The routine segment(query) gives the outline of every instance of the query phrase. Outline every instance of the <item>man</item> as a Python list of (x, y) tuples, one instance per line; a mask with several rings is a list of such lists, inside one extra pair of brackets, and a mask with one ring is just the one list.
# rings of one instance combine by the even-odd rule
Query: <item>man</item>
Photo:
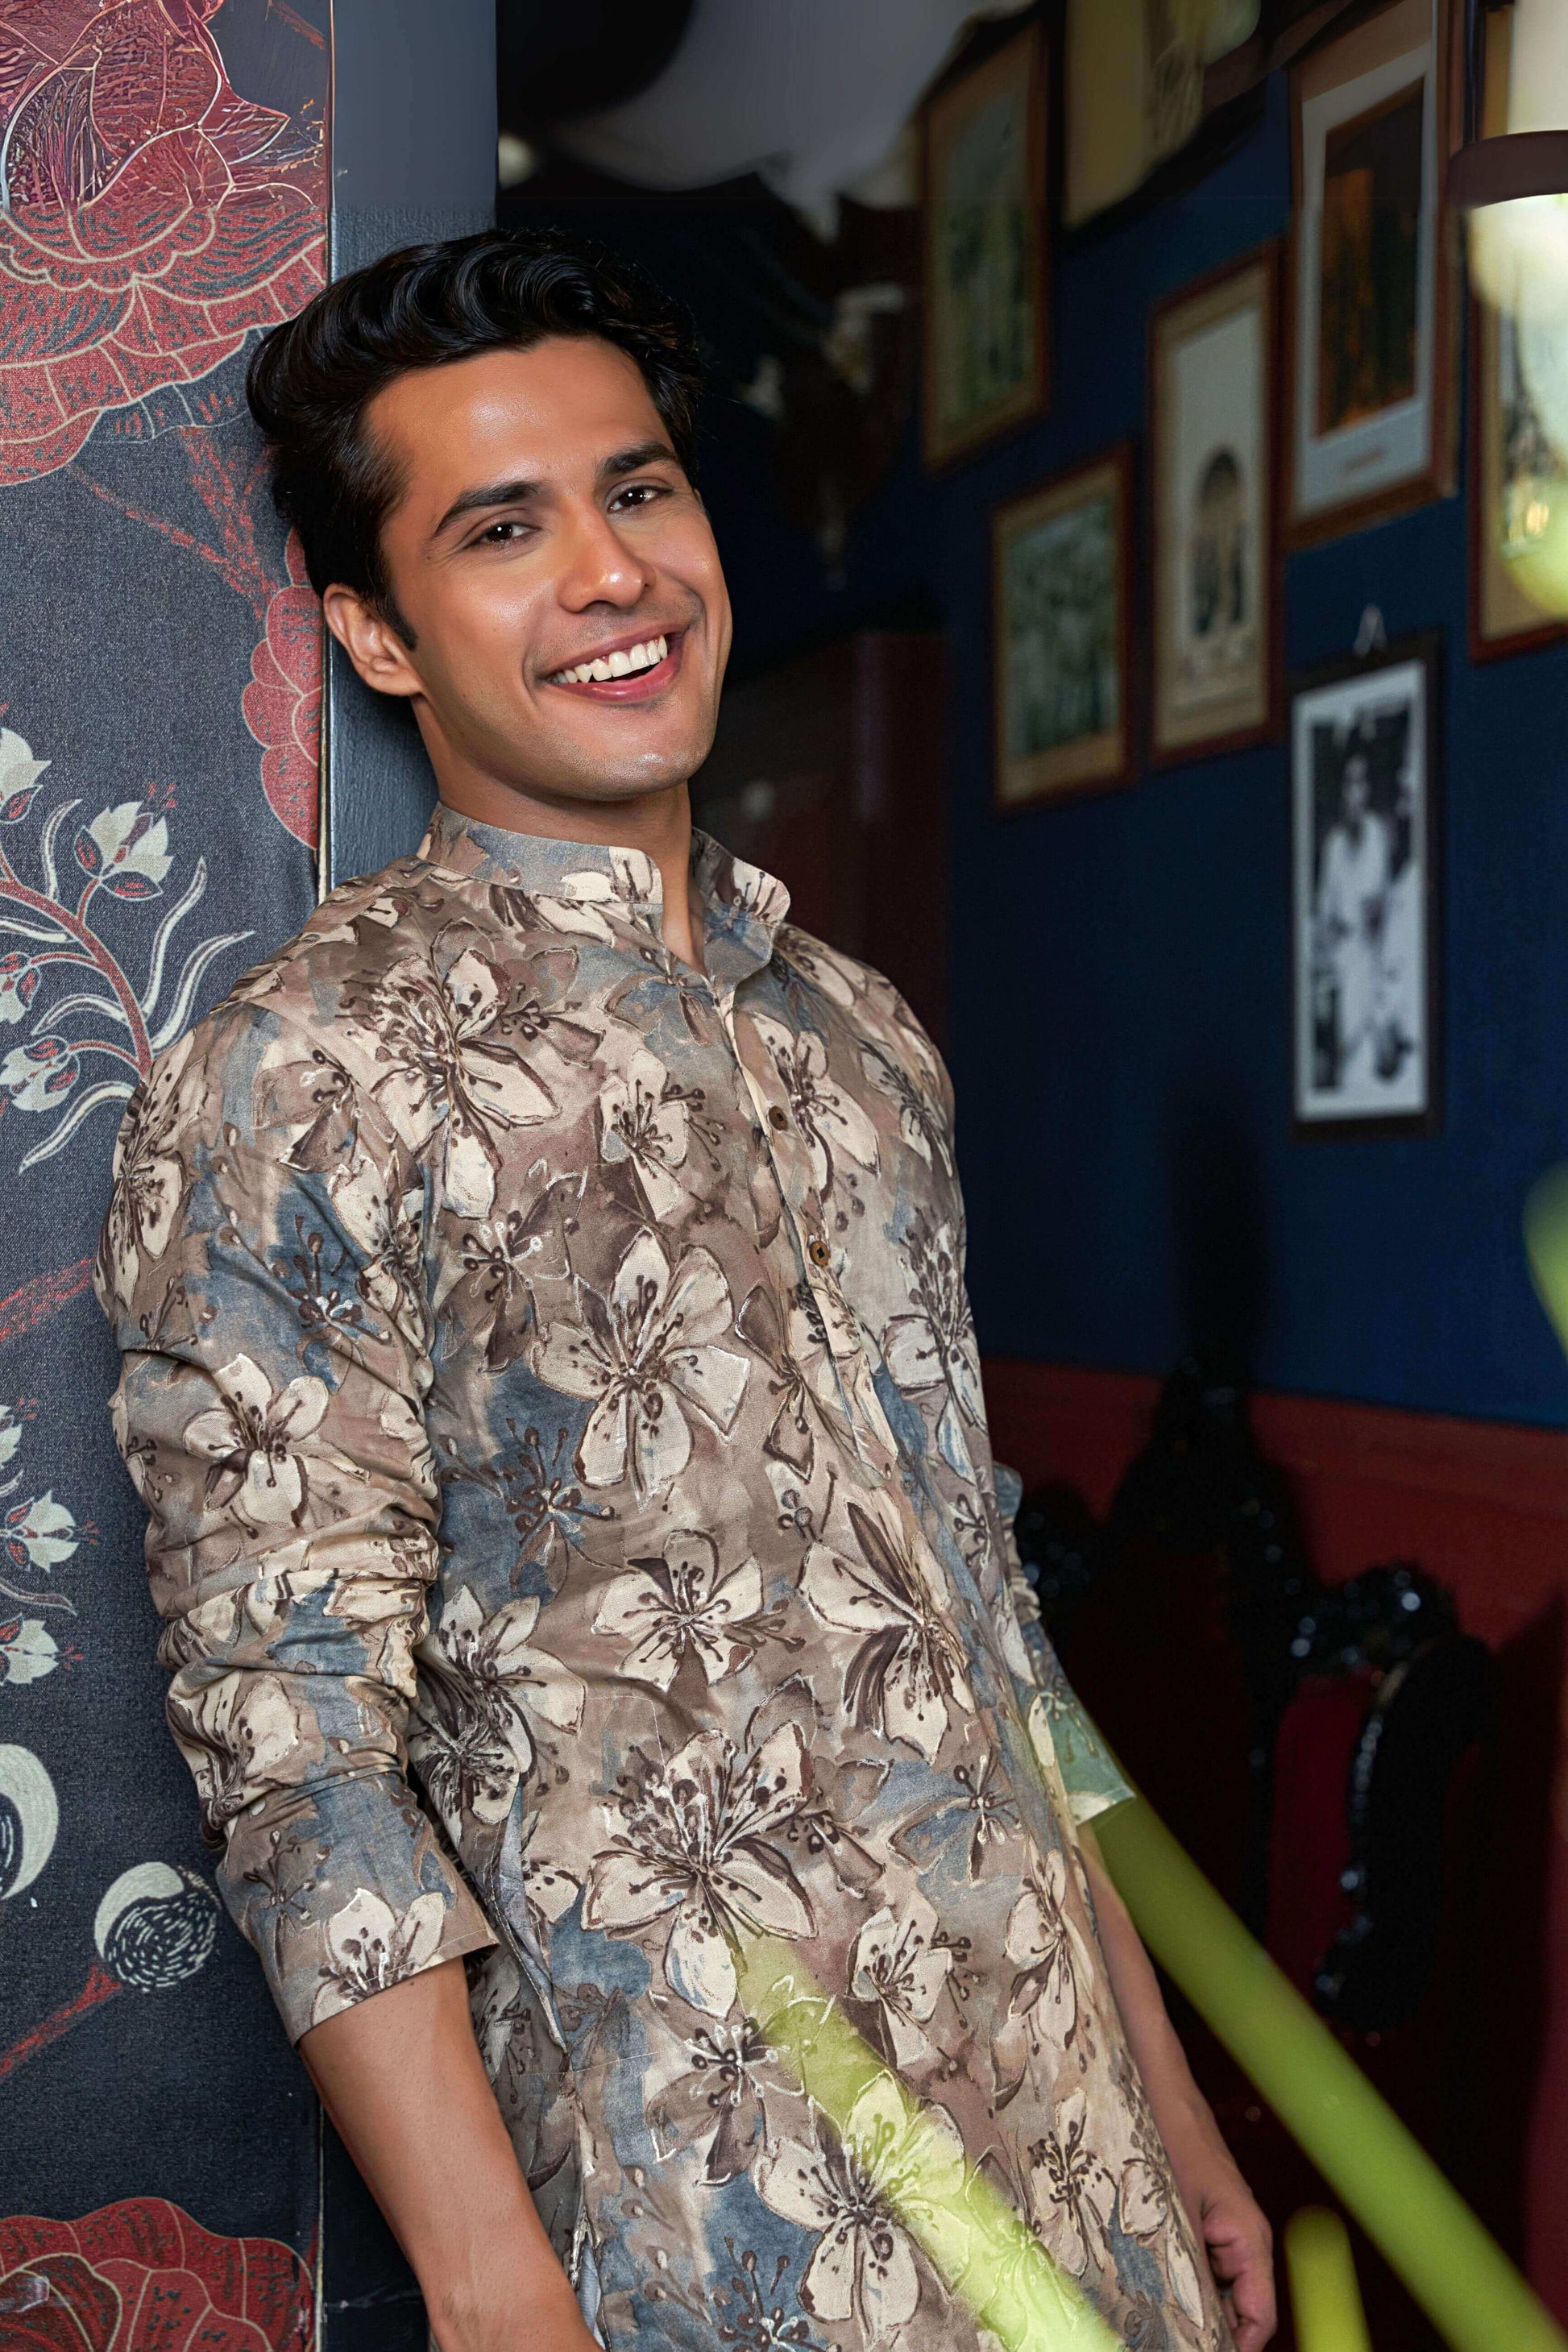
[(1324, 843), (1319, 877), (1316, 911), (1320, 959), (1332, 977), (1337, 1006), (1338, 1062), (1335, 1083), (1341, 1087), (1368, 1076), (1373, 1060), (1383, 929), (1391, 868), (1391, 839), (1386, 821), (1372, 807), (1368, 758), (1353, 738), (1345, 756), (1342, 782), (1342, 814)]
[[(1272, 2330), (1268, 2235), (1190, 2080), (1137, 1938), (1077, 1822), (1121, 1792), (1034, 1630), (1032, 1656), (1016, 1614), (965, 1297), (947, 1079), (932, 1049), (886, 982), (788, 927), (784, 890), (691, 831), (686, 782), (710, 747), (731, 630), (723, 577), (689, 467), (696, 373), (688, 330), (632, 273), (552, 236), (492, 235), (393, 257), (331, 288), (258, 354), (251, 392), (331, 625), (368, 685), (412, 702), (442, 799), (421, 852), (343, 889), (161, 1064), (125, 1125), (99, 1283), (126, 1352), (116, 1426), (143, 1497), (175, 1734), (196, 1775), (225, 1890), (319, 2089), (416, 2270), (441, 2352), (778, 2345), (978, 2348), (999, 2282), (941, 2275), (920, 2245), (934, 2162), (960, 2204), (990, 2181), (1127, 2342), (1222, 2347), (1221, 2282), (1245, 2352)], [(830, 1996), (874, 2068), (837, 2133), (742, 1998), (781, 1953), (802, 1997)], [(918, 2104), (926, 2166), (895, 2160)]]

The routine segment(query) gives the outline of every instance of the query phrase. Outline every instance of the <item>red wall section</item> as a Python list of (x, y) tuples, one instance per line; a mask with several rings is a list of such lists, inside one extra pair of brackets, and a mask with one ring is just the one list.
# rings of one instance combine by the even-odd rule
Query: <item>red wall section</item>
[[(1454, 1595), (1465, 1629), (1483, 1638), (1498, 1656), (1500, 1808), (1498, 1834), (1519, 1851), (1517, 1930), (1521, 1951), (1539, 1948), (1546, 1965), (1532, 2031), (1538, 2033), (1538, 2086), (1531, 2133), (1524, 2238), (1531, 2279), (1559, 2315), (1568, 2320), (1568, 1718), (1562, 1630), (1568, 1601), (1568, 1434), (1277, 1393), (1255, 1397), (1252, 1423), (1262, 1452), (1290, 1475), (1317, 1572), (1338, 1582), (1379, 1561), (1410, 1559), (1442, 1580)], [(994, 1451), (1031, 1485), (1057, 1479), (1075, 1487), (1096, 1514), (1103, 1516), (1121, 1475), (1146, 1439), (1159, 1386), (1153, 1379), (993, 1358), (984, 1368)], [(1510, 1748), (1518, 1724), (1543, 1719), (1555, 1727), (1552, 1751)], [(1510, 2032), (1510, 2019), (1477, 2019), (1478, 2036)]]

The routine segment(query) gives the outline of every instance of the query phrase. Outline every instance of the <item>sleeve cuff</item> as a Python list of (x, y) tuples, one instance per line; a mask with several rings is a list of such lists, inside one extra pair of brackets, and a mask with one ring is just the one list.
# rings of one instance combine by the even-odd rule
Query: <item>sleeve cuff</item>
[(1028, 1729), (1036, 1755), (1047, 1778), (1059, 1782), (1075, 1827), (1082, 1827), (1100, 1814), (1133, 1799), (1135, 1793), (1058, 1668), (1052, 1681), (1037, 1695), (1028, 1714)]
[(296, 2042), (315, 2025), (389, 1987), (498, 1940), (478, 1900), (409, 1787), (398, 1774), (385, 1773), (320, 1783), (241, 1813), (232, 1823), (217, 1875), (228, 1909), (257, 1951), (290, 2041)]

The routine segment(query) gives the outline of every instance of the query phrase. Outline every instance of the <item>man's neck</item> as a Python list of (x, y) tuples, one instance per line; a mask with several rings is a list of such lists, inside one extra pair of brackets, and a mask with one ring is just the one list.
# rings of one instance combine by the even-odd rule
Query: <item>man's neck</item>
[(701, 969), (701, 930), (693, 914), (689, 880), (692, 826), (688, 787), (684, 782), (630, 801), (614, 803), (528, 793), (491, 780), (440, 779), (440, 799), (461, 814), (500, 829), (551, 839), (640, 850), (653, 860), (660, 871), (663, 902), (662, 935), (667, 947), (683, 961)]

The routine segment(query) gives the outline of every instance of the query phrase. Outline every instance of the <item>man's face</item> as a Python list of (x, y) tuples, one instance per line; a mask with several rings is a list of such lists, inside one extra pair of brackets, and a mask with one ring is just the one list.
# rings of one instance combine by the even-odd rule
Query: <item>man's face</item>
[(710, 750), (731, 632), (728, 596), (707, 514), (676, 459), (639, 370), (621, 351), (598, 339), (552, 338), (525, 352), (497, 352), (400, 376), (370, 404), (367, 429), (395, 459), (405, 485), (382, 536), (395, 604), (416, 640), (412, 648), (349, 592), (329, 592), (328, 610), (368, 684), (412, 697), (443, 791), (466, 780), (552, 803), (626, 803), (687, 780)]
[(1369, 800), (1369, 785), (1366, 763), (1362, 755), (1354, 754), (1346, 762), (1342, 783), (1343, 803), (1346, 816), (1352, 824), (1359, 825), (1367, 810)]

